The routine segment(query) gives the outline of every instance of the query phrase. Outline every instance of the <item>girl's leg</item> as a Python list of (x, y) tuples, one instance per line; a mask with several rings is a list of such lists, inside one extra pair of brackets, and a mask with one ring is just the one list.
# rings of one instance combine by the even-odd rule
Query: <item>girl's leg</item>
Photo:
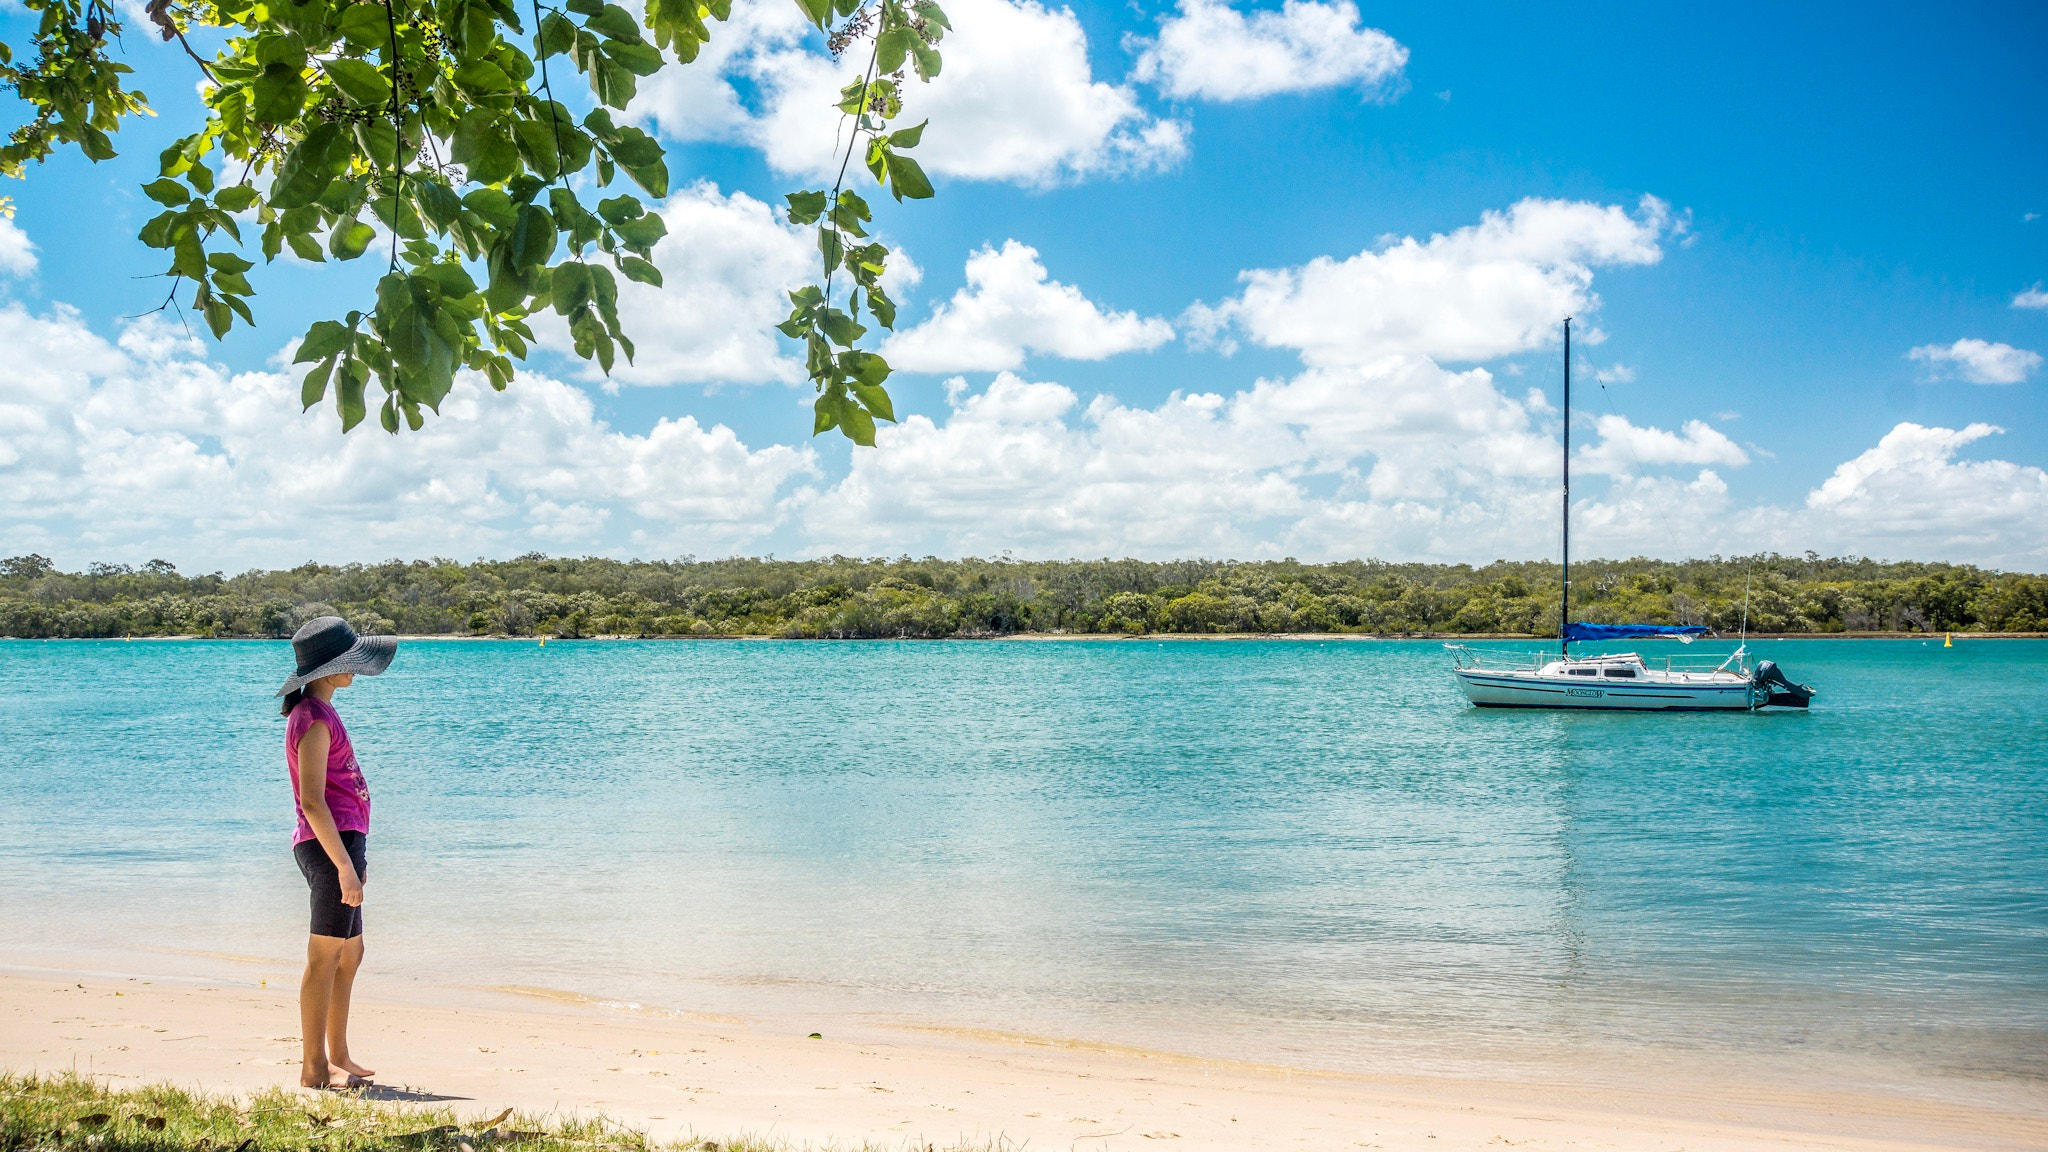
[(353, 981), (364, 956), (364, 937), (356, 936), (343, 942), (334, 974), (326, 1027), (326, 1046), (330, 1065), (348, 1074), (368, 1079), (375, 1071), (354, 1061), (350, 1055), (347, 1038), (347, 1029)]
[(333, 997), (344, 947), (348, 942), (339, 937), (316, 935), (309, 935), (306, 969), (302, 978), (300, 998), (301, 1004), (303, 1060), (301, 1086), (321, 1088), (330, 1086), (332, 1078), (327, 1042)]

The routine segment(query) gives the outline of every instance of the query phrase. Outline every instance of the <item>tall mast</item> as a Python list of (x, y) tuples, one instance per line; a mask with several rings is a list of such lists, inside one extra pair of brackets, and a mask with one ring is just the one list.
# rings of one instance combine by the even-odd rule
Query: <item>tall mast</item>
[(1571, 371), (1571, 317), (1564, 320), (1563, 419), (1562, 572), (1560, 622), (1560, 651), (1568, 656), (1569, 588), (1570, 467)]

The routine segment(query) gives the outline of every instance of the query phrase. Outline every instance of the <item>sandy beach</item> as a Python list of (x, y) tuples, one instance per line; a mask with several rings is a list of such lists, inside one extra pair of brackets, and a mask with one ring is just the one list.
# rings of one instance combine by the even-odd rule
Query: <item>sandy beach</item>
[[(1911, 1099), (1645, 1077), (1634, 1086), (1345, 1076), (1023, 1036), (866, 1026), (813, 1039), (787, 1023), (649, 1012), (542, 990), (426, 990), (410, 998), (358, 998), (355, 1049), (376, 1065), (386, 1090), (483, 1114), (509, 1106), (532, 1112), (600, 1114), (665, 1139), (754, 1136), (797, 1147), (1290, 1148), (1765, 1149), (2039, 1148), (2048, 1145), (2048, 1114), (2036, 1109), (1970, 1107)], [(295, 1081), (297, 1048), (294, 982), (110, 977), (50, 969), (0, 971), (0, 1067), (48, 1072), (72, 1069), (122, 1085), (161, 1081), (219, 1091), (246, 1092)]]

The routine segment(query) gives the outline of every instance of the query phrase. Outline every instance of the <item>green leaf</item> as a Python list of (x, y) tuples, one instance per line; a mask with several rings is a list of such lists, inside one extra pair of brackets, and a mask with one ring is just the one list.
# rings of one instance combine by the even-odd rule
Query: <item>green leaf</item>
[(646, 208), (638, 198), (628, 194), (608, 198), (599, 202), (598, 213), (606, 222), (615, 226), (641, 217), (646, 214)]
[(351, 44), (363, 49), (376, 49), (386, 47), (389, 41), (389, 24), (387, 10), (374, 0), (359, 0), (344, 8), (338, 22), (339, 31)]
[(841, 346), (850, 346), (857, 342), (866, 332), (866, 328), (844, 312), (836, 308), (828, 308), (819, 321), (819, 327), (832, 342)]
[(267, 65), (251, 86), (251, 114), (258, 122), (270, 124), (287, 124), (296, 120), (304, 108), (307, 89), (300, 67), (282, 63)]
[(867, 410), (850, 400), (842, 401), (840, 409), (840, 427), (843, 434), (861, 446), (871, 447), (875, 445), (876, 428), (873, 417)]
[(464, 204), (447, 185), (436, 179), (413, 176), (406, 182), (421, 213), (438, 228), (446, 230), (460, 217)]
[(891, 422), (895, 422), (891, 400), (886, 390), (880, 386), (856, 381), (850, 385), (851, 391), (865, 409), (874, 417)]
[(182, 212), (166, 211), (149, 220), (137, 235), (147, 247), (159, 249), (172, 247), (178, 230), (191, 227), (187, 218)]
[(867, 288), (868, 305), (877, 320), (883, 327), (893, 330), (896, 313), (896, 307), (892, 299), (877, 285), (872, 285)]
[(618, 5), (606, 3), (599, 13), (589, 18), (584, 27), (614, 40), (638, 41), (642, 39), (639, 25), (630, 13)]
[(345, 125), (337, 122), (317, 124), (279, 166), (269, 199), (271, 207), (282, 210), (309, 205), (319, 198), (339, 174), (345, 164), (349, 151)]
[(174, 233), (172, 248), (173, 252), (172, 271), (203, 284), (207, 276), (203, 246), (196, 232), (188, 228)]
[(510, 77), (494, 63), (484, 60), (470, 60), (457, 67), (452, 76), (453, 82), (469, 92), (487, 95), (509, 92), (513, 87)]
[(475, 281), (460, 264), (437, 261), (421, 265), (416, 272), (416, 276), (431, 280), (439, 290), (442, 296), (449, 298), (459, 298), (468, 296), (476, 291)]
[(189, 201), (190, 194), (182, 183), (170, 178), (160, 178), (142, 186), (145, 195), (161, 204), (173, 207), (182, 205)]
[(550, 181), (560, 175), (561, 159), (557, 138), (549, 125), (535, 120), (522, 119), (514, 122), (514, 128), (521, 156), (535, 173)]
[(655, 198), (665, 198), (667, 194), (669, 175), (661, 145), (646, 133), (636, 128), (617, 128), (614, 139), (607, 143), (612, 156), (642, 188)]
[(891, 152), (885, 158), (891, 190), (899, 201), (906, 198), (915, 199), (931, 198), (934, 194), (934, 189), (919, 164), (914, 159)]
[(922, 133), (930, 121), (926, 120), (914, 126), (892, 132), (889, 136), (891, 146), (899, 148), (909, 148), (917, 146), (921, 140)]
[(509, 254), (514, 268), (522, 269), (545, 265), (552, 257), (557, 246), (558, 228), (554, 218), (545, 208), (529, 204), (520, 207), (511, 233)]
[(814, 436), (838, 426), (843, 408), (846, 404), (846, 398), (835, 389), (821, 394), (814, 403)]
[(662, 275), (657, 267), (648, 260), (632, 256), (624, 256), (617, 259), (619, 270), (630, 280), (660, 288), (663, 283)]
[(666, 223), (659, 214), (649, 213), (616, 225), (614, 231), (629, 246), (643, 250), (650, 249), (667, 235)]
[(362, 60), (345, 57), (322, 62), (321, 68), (332, 82), (355, 104), (365, 107), (379, 107), (387, 104), (391, 97), (391, 84), (381, 70)]
[(574, 261), (562, 263), (551, 271), (551, 290), (553, 307), (557, 314), (567, 316), (590, 301), (592, 292), (589, 266)]
[(201, 310), (205, 320), (216, 339), (223, 338), (231, 328), (234, 313), (225, 301), (213, 296), (202, 288), (193, 303)]
[(635, 74), (631, 70), (607, 57), (600, 57), (591, 71), (592, 91), (605, 106), (624, 110), (630, 103), (637, 91)]
[(214, 197), (214, 203), (219, 207), (230, 212), (243, 212), (254, 206), (259, 196), (257, 189), (251, 184), (239, 184), (220, 190)]
[(942, 56), (937, 50), (919, 41), (912, 46), (912, 56), (916, 72), (921, 81), (929, 82), (940, 75), (942, 68)]
[(207, 265), (216, 272), (233, 275), (244, 273), (254, 266), (252, 262), (234, 253), (228, 252), (218, 252), (207, 255)]
[(840, 263), (844, 253), (843, 241), (839, 232), (829, 227), (820, 227), (817, 232), (818, 238), (817, 245), (824, 259), (824, 269), (827, 274), (836, 269)]
[(360, 360), (349, 359), (342, 364), (342, 373), (336, 389), (338, 409), (342, 420), (343, 433), (349, 432), (365, 418), (364, 390), (367, 380), (367, 370)]
[(917, 15), (929, 22), (949, 31), (953, 29), (942, 8), (932, 0), (918, 0), (913, 9)]
[(395, 394), (387, 394), (386, 399), (380, 407), (380, 422), (387, 433), (396, 434), (398, 430), (398, 416)]
[(316, 405), (324, 398), (330, 377), (334, 367), (334, 361), (330, 358), (320, 362), (304, 377), (301, 391), (302, 411), (309, 410)]
[(325, 320), (313, 323), (302, 340), (293, 363), (302, 363), (327, 359), (348, 348), (354, 339), (354, 332), (337, 321)]
[(97, 127), (86, 125), (80, 128), (78, 141), (82, 152), (92, 161), (97, 162), (114, 158), (116, 152), (109, 137)]
[(368, 223), (358, 220), (350, 220), (335, 225), (329, 236), (328, 251), (340, 260), (352, 260), (361, 256), (375, 236), (375, 229)]
[(324, 251), (313, 237), (303, 232), (287, 231), (284, 239), (297, 256), (310, 262), (324, 262), (326, 258)]
[(891, 373), (890, 367), (882, 357), (874, 353), (861, 350), (851, 350), (840, 357), (841, 368), (853, 379), (859, 383), (872, 386), (880, 386)]
[(539, 56), (543, 58), (569, 53), (575, 42), (575, 25), (559, 13), (549, 13), (541, 21), (537, 44)]
[(594, 17), (600, 15), (604, 9), (603, 0), (566, 0), (565, 7), (570, 11), (586, 17)]
[(798, 5), (812, 24), (821, 29), (825, 29), (833, 16), (832, 0), (797, 0)]
[(509, 179), (519, 170), (518, 146), (507, 136), (502, 114), (486, 108), (473, 108), (462, 116), (452, 135), (451, 159), (464, 166), (472, 181), (485, 184), (500, 183)]
[(518, 208), (507, 194), (501, 190), (493, 188), (479, 188), (468, 193), (461, 199), (462, 206), (494, 227), (510, 228), (518, 218)]
[(915, 32), (908, 28), (900, 26), (883, 31), (878, 39), (876, 51), (878, 73), (886, 75), (900, 70), (908, 53), (917, 40)]
[(381, 118), (359, 122), (353, 126), (356, 141), (363, 154), (379, 167), (388, 171), (401, 167), (404, 158), (400, 153), (401, 147), (396, 130), (390, 121)]
[(785, 197), (789, 206), (788, 217), (793, 224), (806, 225), (813, 223), (821, 217), (826, 210), (828, 198), (828, 194), (820, 189), (789, 194)]
[(650, 76), (661, 70), (665, 62), (660, 50), (652, 45), (643, 42), (609, 41), (602, 48), (604, 55), (640, 78)]

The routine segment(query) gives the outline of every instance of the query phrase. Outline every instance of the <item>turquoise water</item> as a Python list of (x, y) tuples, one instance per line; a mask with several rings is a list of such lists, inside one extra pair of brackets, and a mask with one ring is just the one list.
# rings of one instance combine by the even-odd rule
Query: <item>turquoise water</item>
[[(1796, 641), (1756, 646), (1822, 692), (1812, 712), (1719, 716), (1475, 711), (1456, 693), (1441, 646), (1417, 642), (406, 643), (390, 673), (339, 695), (376, 802), (367, 905), (373, 979), (557, 988), (670, 1008), (998, 1028), (1331, 1068), (1429, 1070), (1655, 1058), (1716, 1068), (1779, 1068), (1857, 1083), (2048, 1085), (2048, 642)], [(303, 945), (305, 891), (288, 855), (291, 810), (272, 691), (290, 663), (281, 643), (0, 642), (0, 961), (187, 952), (291, 958)]]

